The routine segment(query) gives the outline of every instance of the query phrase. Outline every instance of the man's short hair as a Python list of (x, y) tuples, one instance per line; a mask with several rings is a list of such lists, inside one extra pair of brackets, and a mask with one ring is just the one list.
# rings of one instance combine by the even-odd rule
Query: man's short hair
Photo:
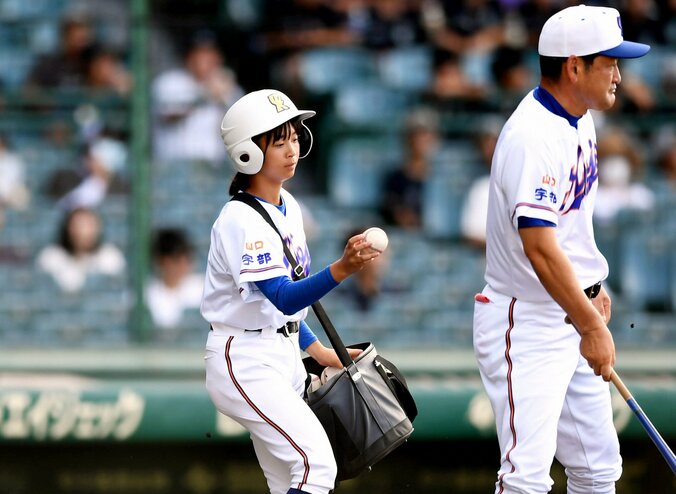
[[(539, 55), (540, 70), (542, 78), (558, 81), (561, 76), (563, 66), (568, 59), (564, 57), (548, 57)], [(583, 60), (584, 65), (588, 68), (593, 64), (594, 60), (600, 54), (593, 54), (577, 57)]]

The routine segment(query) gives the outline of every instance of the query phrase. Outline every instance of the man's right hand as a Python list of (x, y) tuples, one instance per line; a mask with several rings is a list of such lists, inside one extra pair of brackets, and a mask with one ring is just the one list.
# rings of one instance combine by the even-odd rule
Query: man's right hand
[(600, 375), (606, 381), (610, 381), (611, 376), (615, 362), (615, 347), (611, 332), (605, 326), (581, 334), (580, 349), (581, 355), (587, 360), (589, 365), (594, 371), (596, 375)]

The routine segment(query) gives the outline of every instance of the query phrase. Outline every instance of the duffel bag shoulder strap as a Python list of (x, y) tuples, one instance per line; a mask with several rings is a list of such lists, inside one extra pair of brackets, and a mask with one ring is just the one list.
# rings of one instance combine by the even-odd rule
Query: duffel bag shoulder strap
[[(301, 265), (299, 265), (288, 246), (269, 214), (256, 198), (250, 194), (243, 192), (238, 192), (231, 199), (242, 202), (248, 205), (258, 212), (280, 237), (286, 257), (292, 268), (294, 280), (299, 280), (305, 277), (304, 271)], [(343, 342), (329, 318), (322, 305), (317, 301), (311, 305), (332, 346), (344, 367), (348, 367), (354, 364)]]

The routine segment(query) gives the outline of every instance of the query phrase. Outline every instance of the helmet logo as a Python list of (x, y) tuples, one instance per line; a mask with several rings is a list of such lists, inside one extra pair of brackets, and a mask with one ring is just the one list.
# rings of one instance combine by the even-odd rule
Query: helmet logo
[(277, 113), (279, 113), (290, 108), (286, 105), (281, 95), (279, 94), (270, 94), (268, 97), (269, 102), (273, 105), (275, 106)]

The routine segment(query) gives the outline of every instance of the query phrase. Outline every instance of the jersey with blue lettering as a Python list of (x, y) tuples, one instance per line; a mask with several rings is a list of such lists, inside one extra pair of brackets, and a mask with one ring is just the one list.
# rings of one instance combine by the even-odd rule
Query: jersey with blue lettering
[(589, 111), (579, 119), (567, 118), (547, 107), (549, 103), (557, 105), (546, 91), (538, 87), (524, 98), (506, 123), (499, 137), (492, 161), (487, 229), (487, 250), (486, 283), (496, 291), (526, 301), (551, 301), (551, 297), (543, 287), (524, 252), (518, 230), (520, 217), (546, 221), (555, 227), (559, 243), (570, 260), (582, 289), (608, 277), (608, 264), (596, 245), (593, 234), (592, 215), (598, 180), (596, 136), (592, 117)]
[[(307, 314), (307, 307), (290, 316), (282, 314), (256, 286), (255, 282), (283, 276), (291, 276), (291, 267), (285, 256), (281, 239), (259, 213), (246, 204), (238, 201), (230, 201), (223, 208), (212, 228), (201, 313), (209, 323), (220, 323), (232, 327), (246, 329), (273, 327), (278, 329), (287, 322), (303, 320)], [(303, 226), (301, 209), (291, 194), (282, 188), (281, 196), (286, 208), (286, 215), (272, 204), (261, 202), (307, 275), (310, 269), (310, 258)]]

